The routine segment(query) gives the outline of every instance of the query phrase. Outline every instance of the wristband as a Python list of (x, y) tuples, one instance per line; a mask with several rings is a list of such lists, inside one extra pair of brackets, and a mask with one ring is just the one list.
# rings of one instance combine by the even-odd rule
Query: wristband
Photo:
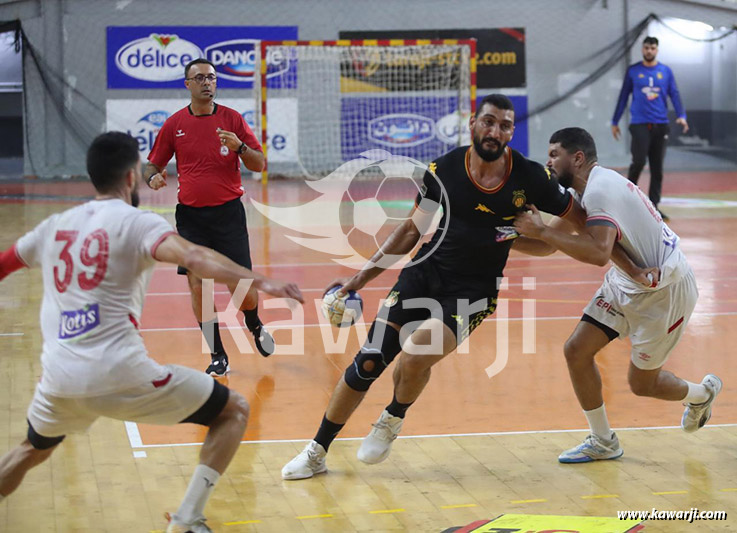
[(237, 151), (237, 154), (240, 155), (246, 152), (248, 148), (248, 147), (243, 141)]

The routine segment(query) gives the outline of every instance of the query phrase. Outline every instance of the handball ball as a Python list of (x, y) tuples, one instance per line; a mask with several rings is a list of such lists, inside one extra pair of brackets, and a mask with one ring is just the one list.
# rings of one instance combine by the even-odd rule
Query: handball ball
[(339, 327), (345, 327), (353, 325), (361, 316), (363, 305), (362, 299), (356, 291), (350, 291), (345, 295), (341, 297), (337, 296), (337, 291), (343, 288), (339, 285), (330, 289), (323, 298), (322, 305), (322, 310), (323, 314), (332, 325)]

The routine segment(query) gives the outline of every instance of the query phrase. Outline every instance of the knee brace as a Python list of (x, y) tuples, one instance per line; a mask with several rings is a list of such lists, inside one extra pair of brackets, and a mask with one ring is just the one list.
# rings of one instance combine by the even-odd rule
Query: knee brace
[(384, 370), (394, 359), (401, 350), (401, 345), (399, 341), (399, 332), (384, 322), (379, 324), (378, 332), (375, 321), (369, 332), (367, 342), (361, 349), (352, 362), (346, 369), (344, 376), (346, 384), (354, 390), (364, 392), (368, 390), (372, 382), (379, 377)]

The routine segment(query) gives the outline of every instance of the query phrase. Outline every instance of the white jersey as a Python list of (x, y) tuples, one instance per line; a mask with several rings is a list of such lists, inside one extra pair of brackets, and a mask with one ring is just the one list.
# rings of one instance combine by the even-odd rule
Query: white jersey
[(28, 267), (39, 266), (42, 270), (44, 290), (40, 319), (43, 341), (41, 389), (48, 394), (61, 397), (80, 397), (106, 394), (137, 386), (161, 375), (162, 367), (148, 356), (138, 329), (145, 293), (154, 265), (153, 253), (163, 239), (174, 232), (170, 224), (157, 214), (141, 211), (118, 199), (89, 202), (48, 218), (16, 242), (17, 255)]
[[(598, 166), (592, 169), (580, 203), (587, 214), (587, 224), (601, 223), (614, 225), (617, 230), (617, 241), (639, 267), (658, 267), (661, 271), (661, 278), (656, 290), (664, 287), (678, 280), (690, 270), (685, 257), (678, 246), (679, 238), (663, 221), (661, 216), (645, 194), (635, 185), (615, 171)], [(615, 265), (607, 275), (625, 293), (638, 293), (652, 290), (633, 280)]]

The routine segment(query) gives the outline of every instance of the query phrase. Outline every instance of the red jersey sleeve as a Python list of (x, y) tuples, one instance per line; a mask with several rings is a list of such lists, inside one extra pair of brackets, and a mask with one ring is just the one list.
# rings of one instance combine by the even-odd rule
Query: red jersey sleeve
[(11, 273), (26, 266), (18, 254), (16, 245), (14, 245), (4, 252), (0, 252), (0, 280), (1, 280)]
[(174, 154), (174, 139), (173, 132), (175, 128), (173, 116), (165, 121), (158, 133), (151, 151), (148, 156), (148, 161), (160, 169), (164, 169)]

